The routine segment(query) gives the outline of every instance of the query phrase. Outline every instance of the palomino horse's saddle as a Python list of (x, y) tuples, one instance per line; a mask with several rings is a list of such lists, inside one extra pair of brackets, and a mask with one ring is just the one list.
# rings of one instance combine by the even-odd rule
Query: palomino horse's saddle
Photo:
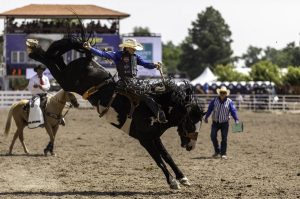
[[(40, 107), (42, 110), (44, 112), (46, 108), (47, 102), (47, 95), (45, 94), (41, 94), (43, 95), (39, 95), (40, 99)], [(23, 110), (29, 113), (30, 107), (32, 103), (36, 100), (38, 96), (34, 96), (24, 105)]]

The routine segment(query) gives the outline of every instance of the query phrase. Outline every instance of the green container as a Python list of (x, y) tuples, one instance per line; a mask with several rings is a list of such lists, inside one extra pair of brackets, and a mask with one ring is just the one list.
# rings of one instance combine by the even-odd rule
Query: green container
[(237, 123), (238, 124), (234, 123), (232, 126), (232, 132), (235, 133), (239, 133), (243, 132), (243, 123), (241, 122)]

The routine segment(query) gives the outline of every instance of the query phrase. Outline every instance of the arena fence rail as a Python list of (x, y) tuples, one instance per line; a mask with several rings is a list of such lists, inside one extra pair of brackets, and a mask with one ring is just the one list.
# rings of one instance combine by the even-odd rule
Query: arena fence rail
[[(266, 111), (287, 111), (300, 112), (300, 95), (259, 95), (247, 94), (242, 96), (243, 100), (241, 101), (237, 100), (237, 95), (231, 95), (229, 96), (234, 102), (236, 106), (239, 110)], [(13, 104), (23, 99), (30, 99), (32, 95), (29, 91), (0, 91), (0, 108), (9, 108)], [(206, 108), (207, 108), (210, 101), (218, 95), (212, 94), (200, 94), (196, 96), (201, 104)], [(76, 95), (80, 105), (80, 108), (92, 108), (91, 104), (86, 100), (82, 99), (82, 96)]]

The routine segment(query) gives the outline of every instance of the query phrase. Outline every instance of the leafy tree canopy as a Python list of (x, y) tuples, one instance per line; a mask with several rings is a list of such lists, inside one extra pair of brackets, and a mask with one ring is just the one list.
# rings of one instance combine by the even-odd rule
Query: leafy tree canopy
[(242, 55), (242, 59), (245, 61), (245, 65), (248, 67), (250, 67), (254, 64), (260, 61), (262, 57), (262, 48), (258, 48), (253, 46), (249, 46), (246, 53)]
[(233, 65), (227, 64), (229, 65), (217, 65), (215, 69), (214, 68), (214, 72), (218, 77), (218, 81), (249, 81), (250, 79), (250, 77), (239, 72), (235, 71)]
[(283, 81), (286, 85), (287, 84), (295, 86), (294, 85), (300, 86), (300, 67), (296, 67), (290, 66), (289, 65), (288, 70), (287, 74), (283, 77)]
[(278, 66), (274, 64), (269, 61), (261, 61), (255, 64), (251, 67), (252, 69), (250, 73), (250, 76), (253, 81), (271, 81), (275, 83), (276, 85), (280, 85), (282, 82), (281, 83), (281, 78), (279, 68)]
[(163, 60), (162, 60), (164, 64), (167, 68), (167, 71), (170, 72), (175, 72), (177, 71), (177, 67), (179, 62), (179, 58), (181, 53), (181, 51), (180, 47), (176, 46), (170, 41), (165, 44), (163, 44)]
[(189, 29), (189, 34), (183, 42), (181, 46), (182, 53), (180, 57), (180, 62), (178, 68), (179, 70), (186, 71), (190, 77), (190, 78), (194, 78), (201, 74), (205, 67), (209, 66), (213, 68), (219, 64), (227, 64), (231, 62), (231, 57), (232, 53), (231, 46), (231, 32), (228, 25), (227, 25), (219, 12), (212, 7), (208, 7), (204, 12), (198, 14), (196, 21), (192, 22), (192, 28)]

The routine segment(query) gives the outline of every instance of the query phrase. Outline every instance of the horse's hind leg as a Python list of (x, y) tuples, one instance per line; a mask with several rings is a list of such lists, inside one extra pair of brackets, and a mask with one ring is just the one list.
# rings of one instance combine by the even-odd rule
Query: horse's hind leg
[(17, 129), (14, 135), (10, 146), (9, 149), (8, 155), (11, 155), (12, 153), (13, 147), (17, 138), (18, 138), (19, 134), (19, 133), (18, 129)]
[(29, 152), (24, 141), (24, 135), (23, 128), (22, 130), (18, 130), (20, 131), (19, 134), (19, 139), (23, 147), (25, 153), (28, 154), (29, 154)]

